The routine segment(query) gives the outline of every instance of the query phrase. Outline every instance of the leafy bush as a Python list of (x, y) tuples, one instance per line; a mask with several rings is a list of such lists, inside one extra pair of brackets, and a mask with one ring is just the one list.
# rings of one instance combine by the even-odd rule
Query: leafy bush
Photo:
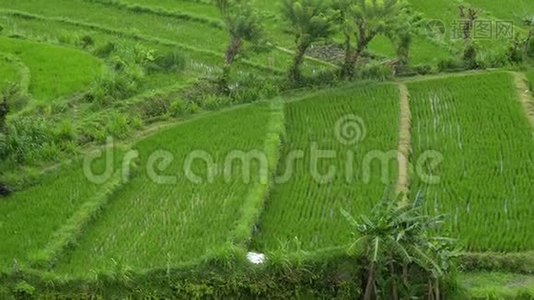
[(2, 161), (11, 161), (20, 164), (37, 161), (40, 159), (50, 158), (50, 154), (55, 151), (55, 145), (56, 137), (52, 129), (48, 127), (47, 123), (44, 119), (36, 117), (28, 117), (15, 119), (11, 121), (8, 127), (8, 134), (0, 134), (0, 157)]
[(186, 112), (186, 105), (184, 101), (182, 99), (178, 98), (179, 99), (175, 99), (171, 104), (170, 108), (170, 112), (173, 117), (178, 117), (184, 115)]
[(376, 62), (372, 62), (362, 68), (359, 72), (359, 78), (366, 79), (385, 81), (394, 78), (394, 71), (393, 67), (380, 63)]
[(20, 282), (16, 284), (13, 291), (15, 296), (19, 299), (32, 299), (34, 296), (35, 291), (35, 287), (34, 287), (27, 282), (25, 281), (20, 281)]
[(151, 74), (157, 72), (163, 72), (168, 73), (179, 72), (185, 69), (186, 61), (184, 57), (179, 52), (175, 51), (173, 52), (168, 52), (164, 54), (160, 55), (156, 55), (156, 56), (152, 61), (148, 61), (145, 65), (145, 69), (147, 70), (147, 73)]
[(427, 75), (433, 73), (433, 68), (431, 65), (427, 64), (421, 64), (423, 65), (418, 65), (414, 67), (415, 72), (420, 75)]
[(94, 45), (95, 42), (94, 41), (92, 37), (88, 35), (85, 35), (81, 37), (79, 43), (82, 48), (84, 48), (84, 49)]
[(477, 56), (477, 66), (482, 69), (491, 68), (497, 68), (504, 67), (509, 64), (509, 57), (507, 57), (507, 53), (501, 49), (485, 49), (484, 51), (480, 51)]
[(464, 271), (509, 272), (524, 274), (534, 274), (534, 253), (530, 252), (518, 253), (509, 253), (507, 254), (491, 252), (485, 252), (483, 253), (466, 253), (461, 256), (461, 266)]
[(114, 52), (116, 47), (115, 43), (111, 42), (107, 42), (107, 43), (103, 45), (96, 48), (93, 52), (94, 55), (103, 58), (108, 57)]
[(163, 116), (168, 114), (171, 110), (171, 104), (167, 96), (168, 95), (156, 95), (149, 98), (139, 104), (138, 109), (140, 114), (143, 119), (149, 119)]
[(200, 107), (197, 103), (193, 102), (190, 102), (186, 107), (186, 112), (190, 114), (194, 114), (199, 112), (200, 111)]
[(530, 39), (528, 44), (527, 47), (527, 56), (530, 58), (534, 58), (534, 38)]
[(66, 141), (70, 141), (75, 140), (75, 139), (77, 135), (77, 130), (74, 126), (71, 120), (66, 119), (59, 123), (55, 129), (55, 133), (56, 137), (60, 140)]
[(211, 110), (215, 110), (221, 106), (220, 98), (214, 95), (208, 95), (204, 100), (202, 104), (204, 109)]
[(125, 70), (119, 73), (107, 73), (101, 77), (96, 81), (92, 90), (87, 97), (90, 102), (95, 102), (104, 105), (108, 105), (117, 100), (125, 99), (136, 94), (140, 88), (140, 79), (144, 76), (141, 71), (131, 67), (127, 67)]
[(202, 102), (206, 95), (214, 95), (218, 94), (218, 88), (216, 82), (208, 80), (199, 80), (181, 92), (181, 98), (187, 102), (193, 102), (198, 104)]
[(464, 63), (461, 61), (457, 59), (451, 58), (446, 58), (448, 59), (441, 60), (438, 64), (438, 70), (439, 72), (450, 71), (456, 71), (463, 70), (464, 68)]
[(469, 44), (468, 44), (464, 50), (463, 57), (464, 67), (467, 69), (474, 69), (478, 68), (477, 57), (478, 50), (475, 44), (471, 43)]

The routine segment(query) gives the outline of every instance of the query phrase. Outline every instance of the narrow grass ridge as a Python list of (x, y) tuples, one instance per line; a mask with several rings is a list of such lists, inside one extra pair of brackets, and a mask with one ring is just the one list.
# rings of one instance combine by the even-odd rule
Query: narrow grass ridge
[(519, 98), (525, 112), (527, 118), (532, 127), (534, 128), (534, 100), (532, 96), (529, 84), (529, 81), (524, 73), (512, 72), (514, 76), (514, 83), (515, 83)]
[(93, 3), (100, 3), (98, 4), (113, 6), (119, 9), (129, 10), (135, 12), (148, 13), (166, 17), (171, 17), (180, 20), (191, 21), (200, 23), (204, 24), (220, 29), (224, 29), (224, 25), (221, 21), (202, 16), (197, 15), (189, 13), (182, 12), (177, 10), (172, 10), (172, 11), (157, 7), (150, 7), (137, 4), (131, 4), (118, 0), (84, 0), (82, 1)]
[(459, 280), (461, 284), (469, 292), (469, 299), (477, 300), (498, 299), (534, 299), (534, 276), (511, 273), (497, 272), (476, 272), (459, 274)]
[(460, 262), (463, 271), (468, 272), (484, 271), (487, 272), (508, 272), (517, 274), (534, 275), (534, 251), (504, 253), (487, 251), (489, 252), (471, 252), (463, 253), (460, 257)]
[(241, 215), (236, 227), (230, 235), (233, 244), (246, 248), (252, 239), (254, 230), (256, 225), (259, 221), (265, 202), (268, 197), (271, 188), (274, 182), (274, 178), (280, 155), (285, 128), (284, 103), (281, 99), (276, 99), (271, 102), (271, 111), (270, 121), (267, 130), (264, 149), (264, 153), (267, 159), (268, 165), (268, 170), (260, 170), (260, 172), (267, 172), (267, 174), (262, 174), (268, 181), (259, 180), (251, 189), (241, 209)]
[(41, 250), (34, 254), (30, 257), (31, 265), (36, 268), (49, 269), (53, 268), (59, 258), (69, 247), (73, 247), (82, 234), (92, 221), (96, 219), (100, 211), (102, 211), (109, 201), (114, 193), (115, 193), (125, 184), (130, 180), (129, 176), (125, 176), (121, 170), (117, 170), (108, 182), (101, 187), (91, 200), (83, 204), (77, 212), (58, 230), (51, 237), (48, 244)]
[[(213, 57), (223, 60), (225, 56), (221, 53), (209, 50), (201, 49), (183, 44), (164, 39), (144, 35), (106, 27), (96, 24), (72, 20), (65, 17), (48, 17), (40, 15), (27, 13), (20, 11), (8, 9), (0, 9), (0, 14), (32, 20), (36, 20), (51, 21), (66, 24), (99, 31), (120, 37), (130, 38), (134, 40), (148, 42), (165, 46), (175, 47), (179, 49), (195, 53), (197, 53)], [(264, 72), (272, 72), (276, 74), (284, 74), (284, 71), (280, 69), (270, 67), (252, 62), (246, 59), (241, 59), (240, 63), (246, 66), (248, 66)]]
[(7, 53), (0, 52), (0, 57), (11, 63), (15, 64), (17, 69), (20, 80), (17, 84), (18, 84), (20, 90), (24, 96), (29, 96), (29, 91), (31, 79), (31, 71), (17, 56)]
[(409, 92), (405, 84), (399, 83), (398, 85), (400, 93), (400, 124), (398, 156), (398, 180), (396, 190), (397, 194), (401, 193), (405, 195), (409, 194), (409, 158), (411, 150), (411, 116), (409, 100)]

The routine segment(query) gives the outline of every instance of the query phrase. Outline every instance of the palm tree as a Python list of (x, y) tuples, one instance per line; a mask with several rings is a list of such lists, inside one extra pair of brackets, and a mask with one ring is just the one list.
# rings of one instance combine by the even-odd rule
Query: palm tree
[(227, 90), (231, 67), (242, 50), (244, 41), (255, 43), (258, 43), (261, 39), (263, 35), (263, 29), (259, 18), (257, 14), (250, 6), (246, 0), (215, 0), (215, 3), (220, 12), (222, 18), (228, 32), (230, 39), (225, 56), (225, 61), (222, 75), (220, 79), (221, 88)]
[(529, 31), (527, 35), (527, 38), (525, 42), (525, 53), (526, 53), (528, 57), (534, 57), (534, 46), (530, 44), (534, 44), (532, 41), (534, 38), (534, 15), (532, 16), (526, 17), (524, 20), (524, 24), (529, 27)]
[(409, 63), (410, 49), (413, 37), (419, 33), (422, 27), (423, 18), (420, 14), (413, 11), (407, 6), (401, 6), (399, 9), (399, 14), (388, 23), (385, 34), (393, 43), (396, 47), (396, 51), (399, 67), (406, 67)]
[(405, 290), (411, 286), (410, 278), (415, 276), (410, 276), (410, 271), (427, 273), (433, 279), (430, 284), (432, 294), (438, 300), (440, 294), (439, 283), (452, 269), (453, 264), (451, 262), (455, 252), (451, 250), (454, 244), (453, 240), (441, 237), (435, 237), (433, 233), (443, 222), (443, 216), (431, 217), (421, 213), (423, 198), (418, 196), (412, 205), (402, 201), (404, 195), (400, 195), (397, 199), (385, 198), (374, 207), (369, 217), (361, 216), (359, 221), (355, 220), (348, 212), (342, 210), (342, 213), (352, 226), (356, 239), (349, 249), (349, 253), (354, 254), (357, 249), (361, 250), (362, 254), (368, 261), (367, 278), (364, 295), (364, 300), (376, 299), (382, 293), (390, 296), (386, 298), (397, 299), (401, 298), (401, 291), (400, 286), (404, 285)]
[(355, 67), (359, 59), (368, 46), (375, 37), (380, 34), (384, 34), (396, 23), (403, 12), (404, 3), (400, 0), (357, 0), (341, 1), (337, 0), (336, 7), (344, 21), (344, 28), (354, 36), (356, 43), (355, 47), (345, 47), (345, 61), (342, 70), (342, 75), (349, 78), (353, 77)]
[(333, 33), (332, 19), (329, 15), (329, 8), (324, 0), (284, 0), (282, 12), (284, 18), (290, 25), (290, 29), (295, 37), (297, 50), (291, 67), (289, 71), (289, 78), (292, 83), (297, 83), (301, 81), (302, 77), (300, 67), (302, 65), (306, 51), (316, 41), (327, 38)]

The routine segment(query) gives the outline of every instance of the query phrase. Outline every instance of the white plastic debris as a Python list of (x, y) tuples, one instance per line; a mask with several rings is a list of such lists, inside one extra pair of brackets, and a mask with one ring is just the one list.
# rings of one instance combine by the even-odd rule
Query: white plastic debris
[(265, 263), (266, 259), (266, 257), (264, 254), (252, 252), (248, 252), (250, 253), (247, 253), (247, 258), (252, 264), (256, 264), (256, 265)]

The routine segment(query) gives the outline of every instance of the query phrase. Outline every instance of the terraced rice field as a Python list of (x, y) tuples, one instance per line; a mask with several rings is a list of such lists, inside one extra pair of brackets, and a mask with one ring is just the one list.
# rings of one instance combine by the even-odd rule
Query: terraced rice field
[(0, 52), (7, 53), (16, 57), (29, 69), (30, 74), (25, 75), (31, 78), (30, 81), (29, 91), (36, 100), (43, 102), (54, 100), (62, 96), (69, 95), (87, 88), (90, 83), (96, 79), (98, 74), (103, 70), (103, 66), (101, 62), (95, 58), (85, 53), (67, 48), (59, 47), (23, 40), (0, 37)]
[(0, 74), (2, 74), (2, 78), (0, 80), (0, 89), (3, 89), (2, 90), (6, 88), (12, 83), (18, 82), (20, 79), (18, 70), (16, 66), (8, 57), (3, 57), (1, 53), (0, 56)]
[[(268, 263), (293, 259), (329, 253), (341, 254), (353, 239), (352, 230), (340, 212), (341, 208), (355, 216), (366, 215), (377, 202), (405, 181), (411, 197), (423, 192), (428, 213), (448, 215), (444, 233), (460, 240), (466, 252), (519, 252), (525, 256), (534, 250), (534, 144), (532, 127), (521, 101), (529, 97), (516, 72), (490, 71), (401, 79), (397, 82), (332, 82), (337, 88), (288, 88), (286, 73), (294, 58), (295, 42), (280, 14), (281, 1), (249, 0), (264, 21), (270, 52), (247, 52), (233, 65), (228, 96), (213, 84), (222, 69), (229, 40), (218, 11), (210, 0), (0, 0), (0, 94), (13, 82), (20, 88), (0, 129), (0, 195), (0, 238), (0, 298), (27, 293), (35, 284), (38, 289), (71, 288), (70, 284), (88, 293), (124, 281), (131, 290), (132, 275), (164, 274), (166, 287), (176, 293), (181, 283), (169, 281), (170, 277), (197, 271), (198, 266), (217, 264), (217, 271), (244, 263), (244, 254), (250, 251), (266, 253)], [(444, 40), (428, 38), (424, 28), (413, 37), (409, 65), (437, 70), (440, 62), (460, 58), (464, 43), (449, 40), (461, 2), (482, 9), (479, 18), (519, 22), (534, 8), (530, 0), (513, 0), (504, 4), (495, 0), (408, 0), (425, 18), (443, 20), (448, 30)], [(314, 48), (304, 60), (302, 69), (305, 76), (338, 70), (339, 53), (334, 49), (344, 41), (340, 31), (330, 39), (314, 43)], [(93, 173), (102, 173), (108, 164), (112, 175), (103, 184), (90, 181), (81, 159), (92, 149), (101, 145), (110, 134), (123, 143), (112, 148), (113, 159), (97, 159)], [(397, 58), (396, 48), (386, 36), (378, 36), (368, 48), (371, 62), (389, 62)], [(481, 61), (507, 50), (509, 40), (478, 41)], [(202, 269), (200, 283), (183, 283), (188, 293), (209, 294), (212, 274)], [(262, 290), (279, 284), (277, 270), (252, 269), (254, 274), (267, 270), (267, 285), (246, 288)], [(399, 166), (397, 149), (411, 146), (409, 171)], [(119, 169), (134, 150), (140, 157), (132, 159), (138, 167), (127, 177)], [(345, 271), (326, 276), (332, 286), (344, 280)], [(436, 165), (420, 162), (430, 152), (443, 159)], [(151, 71), (162, 54), (169, 65)], [(526, 71), (532, 92), (534, 98), (534, 71)], [(283, 276), (301, 276), (292, 270), (288, 267)], [(255, 85), (250, 94), (239, 84)], [(230, 104), (239, 106), (214, 112)], [(321, 268), (312, 281), (324, 275)], [(527, 33), (522, 24), (515, 29)], [(428, 175), (439, 179), (428, 183)]]
[[(0, 254), (0, 270), (5, 270), (15, 265), (28, 265), (35, 254), (44, 248), (53, 238), (54, 233), (62, 227), (84, 203), (91, 199), (102, 186), (91, 182), (87, 177), (82, 167), (82, 162), (73, 162), (72, 165), (67, 164), (43, 177), (37, 185), (15, 194), (7, 201), (0, 201), (0, 214), (2, 218), (0, 222)], [(106, 164), (105, 159), (97, 159), (91, 166), (95, 174), (100, 174), (104, 172)], [(116, 150), (114, 155), (120, 161), (120, 150)]]
[[(281, 182), (275, 186), (267, 202), (253, 246), (256, 250), (271, 251), (283, 248), (295, 250), (299, 247), (306, 250), (343, 246), (349, 242), (350, 230), (347, 222), (340, 214), (340, 209), (344, 209), (358, 215), (367, 212), (386, 191), (387, 187), (395, 184), (397, 176), (395, 153), (392, 160), (386, 153), (397, 149), (399, 116), (399, 94), (396, 85), (381, 85), (361, 88), (351, 88), (317, 94), (287, 105), (286, 112), (286, 121), (287, 135), (278, 172)], [(313, 157), (314, 146), (316, 150), (328, 150), (330, 158), (315, 161)], [(355, 134), (351, 137), (356, 139), (356, 143), (344, 144), (343, 134)], [(378, 160), (372, 160), (375, 154), (380, 158), (386, 158), (385, 171)], [(336, 124), (348, 125), (353, 132), (335, 132), (343, 129)], [(352, 116), (357, 116), (362, 120), (354, 121)], [(353, 169), (347, 171), (347, 165)], [(327, 175), (333, 170), (332, 176)]]
[[(246, 196), (253, 184), (259, 180), (258, 163), (252, 159), (250, 181), (237, 164), (227, 170), (232, 171), (230, 180), (225, 179), (226, 159), (233, 150), (246, 152), (263, 149), (270, 115), (269, 105), (262, 104), (239, 109), (209, 117), (191, 121), (138, 143), (134, 148), (139, 151), (142, 166), (147, 166), (127, 185), (122, 188), (102, 215), (81, 240), (76, 250), (62, 261), (57, 269), (61, 272), (85, 273), (86, 267), (92, 270), (110, 270), (116, 263), (141, 269), (161, 267), (162, 263), (173, 265), (198, 259), (212, 251), (226, 247), (231, 240), (229, 234), (237, 225)], [(155, 178), (153, 173), (148, 172), (148, 166), (154, 166), (158, 176), (177, 176), (174, 180)], [(203, 182), (194, 182), (187, 175), (186, 169), (192, 170)], [(212, 158), (215, 165), (207, 165), (201, 158), (207, 155)], [(201, 153), (195, 160), (187, 160), (190, 153)], [(173, 160), (167, 161), (160, 156), (151, 156), (152, 154), (161, 155), (162, 151), (168, 151), (165, 157)], [(191, 168), (187, 167), (188, 161), (192, 162)], [(210, 183), (210, 174), (215, 176)], [(157, 161), (147, 162), (155, 157)]]
[(413, 140), (413, 157), (417, 157), (424, 151), (430, 149), (440, 152), (443, 156), (443, 163), (434, 169), (428, 166), (423, 166), (424, 173), (440, 176), (439, 185), (429, 185), (424, 183), (421, 177), (415, 176), (412, 192), (424, 192), (427, 198), (429, 211), (450, 214), (447, 231), (461, 239), (469, 251), (519, 251), (534, 249), (534, 238), (532, 234), (534, 209), (531, 203), (534, 188), (532, 184), (534, 156), (534, 143), (532, 139), (532, 130), (526, 118), (517, 96), (511, 75), (504, 73), (488, 75), (461, 77), (408, 84), (412, 98), (411, 103), (413, 118), (412, 132)]

